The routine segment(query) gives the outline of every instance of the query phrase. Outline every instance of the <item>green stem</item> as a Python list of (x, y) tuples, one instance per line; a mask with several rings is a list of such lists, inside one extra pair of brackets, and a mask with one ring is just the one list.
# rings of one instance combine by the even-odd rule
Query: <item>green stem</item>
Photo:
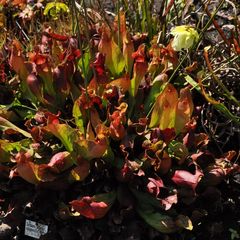
[(219, 79), (215, 74), (211, 65), (210, 62), (208, 55), (208, 50), (206, 49), (204, 49), (204, 55), (206, 62), (208, 68), (212, 76), (212, 78), (220, 87), (225, 93), (225, 94), (229, 100), (231, 100), (239, 107), (240, 107), (240, 103), (231, 93), (226, 87)]
[(120, 32), (121, 23), (120, 14), (120, 4), (119, 0), (117, 2), (117, 7), (118, 21), (118, 45), (121, 50)]
[(151, 18), (149, 13), (150, 13), (149, 5), (148, 0), (144, 0), (144, 8), (147, 24), (147, 26), (149, 34), (149, 39), (151, 40), (153, 35)]
[[(224, 64), (223, 62), (220, 67), (214, 70), (213, 73), (216, 73), (230, 63), (235, 61), (235, 60), (239, 58), (239, 56), (235, 56), (234, 58), (231, 57), (228, 59), (227, 60)], [(203, 82), (209, 78), (210, 76), (211, 78), (212, 73), (210, 73), (210, 74), (203, 78), (202, 81)], [(194, 86), (191, 90), (195, 88)]]
[[(83, 44), (82, 42), (80, 29), (77, 8), (75, 1), (76, 0), (72, 0), (73, 8), (75, 16), (76, 23), (76, 27), (78, 40), (78, 46), (82, 54), (83, 54)], [(84, 79), (84, 84), (86, 97), (87, 99), (89, 98), (87, 89), (88, 83), (88, 82), (85, 64), (83, 57), (81, 57), (82, 65), (82, 71)], [(86, 110), (87, 118), (90, 119), (90, 110), (88, 109)], [(86, 8), (84, 0), (83, 2), (85, 10), (85, 15), (86, 13)], [(89, 35), (87, 37), (89, 40)], [(89, 50), (90, 52), (90, 49)]]
[(204, 27), (200, 35), (198, 43), (200, 42), (203, 36), (203, 35), (208, 28), (212, 23), (212, 21), (217, 13), (220, 9), (225, 1), (226, 0), (221, 0), (221, 1), (216, 9), (211, 16), (207, 23)]

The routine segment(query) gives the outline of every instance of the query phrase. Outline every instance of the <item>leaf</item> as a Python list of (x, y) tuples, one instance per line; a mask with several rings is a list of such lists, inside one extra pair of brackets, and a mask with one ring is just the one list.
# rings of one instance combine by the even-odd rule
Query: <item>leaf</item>
[(38, 165), (34, 164), (32, 161), (32, 157), (30, 152), (19, 152), (16, 156), (16, 160), (17, 164), (16, 166), (16, 170), (20, 177), (21, 177), (28, 182), (34, 184), (38, 184), (40, 180), (37, 173), (38, 171)]
[(29, 89), (35, 96), (40, 102), (44, 102), (43, 95), (42, 83), (40, 78), (35, 74), (29, 74), (27, 77), (26, 82)]
[(85, 139), (82, 135), (76, 143), (76, 150), (79, 155), (83, 158), (90, 161), (91, 160), (95, 158), (99, 158), (102, 157), (107, 149), (107, 142), (106, 138), (90, 140), (86, 139)]
[(223, 104), (221, 103), (217, 103), (219, 104), (215, 104), (213, 105), (215, 109), (219, 110), (225, 117), (230, 119), (235, 123), (238, 125), (240, 125), (240, 118), (237, 116), (231, 113), (227, 107)]
[(176, 220), (177, 227), (178, 225), (181, 229), (182, 228), (192, 231), (190, 230), (193, 230), (193, 227), (192, 222), (188, 216), (182, 215), (178, 215), (177, 219)]
[(139, 215), (143, 218), (145, 222), (154, 228), (158, 231), (162, 233), (172, 233), (178, 230), (178, 228), (175, 223), (173, 219), (169, 216), (159, 212), (154, 211), (154, 209), (146, 205), (142, 204), (142, 206), (137, 207), (137, 211)]
[(105, 63), (107, 67), (110, 71), (113, 76), (116, 77), (120, 75), (123, 71), (125, 66), (125, 63), (123, 55), (119, 47), (118, 46), (115, 42), (113, 36), (111, 36), (110, 30), (105, 26), (103, 26), (102, 31), (102, 35), (99, 44), (99, 50), (105, 57), (106, 58)]
[(197, 186), (203, 175), (202, 171), (200, 169), (196, 169), (194, 174), (190, 173), (189, 171), (183, 170), (175, 170), (174, 174), (172, 178), (172, 181), (179, 186), (188, 187), (194, 190)]
[(214, 165), (210, 165), (204, 170), (204, 174), (203, 181), (207, 186), (215, 186), (219, 184), (224, 180), (226, 176), (226, 172), (225, 169), (220, 166)]
[[(57, 180), (57, 178), (61, 177), (64, 172), (72, 167), (74, 162), (72, 157), (73, 157), (70, 153), (66, 151), (64, 152), (59, 152), (53, 156), (48, 164), (37, 164), (35, 163), (33, 158), (29, 151), (27, 152), (19, 152), (16, 157), (17, 166), (16, 167), (17, 173), (24, 179), (30, 183), (34, 184), (38, 184), (46, 182), (52, 182), (56, 180)], [(61, 180), (66, 181), (67, 179), (65, 178), (61, 178)]]
[(84, 159), (81, 159), (77, 161), (78, 163), (78, 165), (74, 168), (71, 170), (69, 177), (69, 181), (71, 182), (78, 181), (82, 181), (89, 175), (90, 169), (90, 165), (89, 161), (88, 161)]
[(182, 143), (175, 140), (171, 141), (168, 147), (168, 153), (170, 157), (175, 158), (178, 162), (178, 164), (183, 164), (185, 160), (189, 154), (187, 147)]
[(180, 97), (178, 101), (176, 112), (176, 116), (175, 123), (174, 127), (177, 134), (181, 132), (184, 128), (187, 122), (188, 123), (190, 121), (193, 110), (193, 103), (190, 90), (188, 87), (187, 87), (180, 90)]
[(172, 158), (170, 158), (166, 151), (163, 151), (163, 153), (161, 157), (161, 161), (159, 169), (159, 172), (162, 174), (167, 174), (171, 168), (172, 166)]
[(142, 46), (141, 44), (136, 52), (132, 54), (135, 60), (133, 72), (133, 77), (131, 80), (131, 84), (130, 93), (132, 97), (136, 96), (139, 86), (144, 77), (147, 72), (148, 64), (145, 59), (145, 46), (143, 43)]
[(161, 209), (162, 207), (159, 200), (148, 193), (143, 192), (136, 190), (132, 188), (131, 187), (131, 191), (134, 195), (139, 203), (145, 204), (158, 209)]
[(155, 105), (151, 116), (151, 120), (149, 126), (150, 128), (159, 126), (160, 130), (163, 130), (167, 128), (173, 128), (175, 125), (176, 110), (178, 101), (178, 95), (176, 90), (172, 84), (167, 84), (165, 88), (159, 96), (157, 97)]
[(10, 162), (10, 156), (11, 158), (10, 152), (6, 150), (4, 145), (7, 145), (5, 144), (4, 144), (4, 140), (0, 140), (1, 141), (0, 144), (0, 161), (1, 163)]
[[(178, 226), (171, 216), (169, 216), (161, 212), (160, 208), (164, 208), (166, 210), (170, 209), (173, 203), (177, 203), (177, 194), (171, 195), (167, 197), (164, 199), (157, 199), (146, 193), (141, 192), (134, 189), (131, 189), (132, 193), (134, 194), (138, 201), (137, 210), (138, 213), (145, 221), (147, 223), (154, 228), (159, 231), (163, 233), (172, 233), (180, 229), (179, 228), (184, 226)], [(161, 182), (158, 182), (159, 186), (163, 186)]]
[(0, 15), (0, 49), (2, 49), (2, 48), (5, 44), (6, 43), (7, 35), (5, 31), (2, 30), (6, 27), (7, 20), (6, 22), (7, 19), (4, 13), (1, 12)]
[(7, 2), (7, 0), (0, 0), (0, 5), (3, 7)]
[(110, 146), (109, 144), (107, 148), (107, 149), (104, 154), (103, 157), (104, 161), (105, 161), (115, 167), (116, 167), (115, 156), (113, 151), (111, 147)]
[[(197, 60), (196, 62), (195, 60), (192, 64), (186, 67), (185, 66), (185, 70), (187, 73), (191, 73), (196, 70), (197, 70), (198, 66)], [(190, 79), (189, 83), (192, 82), (194, 83), (195, 82), (190, 76), (186, 74), (185, 76), (185, 74), (183, 75)], [(188, 81), (187, 78), (186, 81)]]
[(34, 164), (36, 171), (35, 169), (35, 174), (37, 177), (39, 181), (37, 184), (47, 182), (54, 182), (57, 178), (59, 174), (58, 170), (55, 170), (57, 169), (51, 167), (46, 164)]
[(161, 199), (161, 202), (164, 207), (164, 208), (166, 211), (170, 209), (171, 208), (173, 204), (177, 204), (178, 200), (177, 192), (176, 192), (173, 194), (168, 196), (163, 199)]
[[(70, 82), (72, 78), (74, 70), (74, 67), (72, 63), (70, 62), (65, 62), (67, 63), (57, 66), (53, 71), (53, 75), (51, 76), (51, 72), (49, 75), (53, 78), (52, 79), (51, 81), (50, 77), (48, 81), (49, 86), (52, 82), (53, 81), (56, 92), (65, 96), (66, 96), (69, 94), (71, 86), (69, 85), (71, 84)], [(48, 93), (54, 96), (55, 95), (55, 91), (53, 89), (49, 88), (47, 89)]]
[(126, 71), (130, 74), (131, 74), (133, 65), (133, 60), (132, 55), (134, 51), (134, 46), (132, 41), (129, 35), (127, 35), (126, 38), (123, 39), (123, 54), (125, 62), (126, 67)]
[(84, 127), (85, 125), (84, 120), (80, 107), (80, 99), (78, 99), (74, 102), (73, 109), (73, 116), (75, 119), (75, 123), (76, 125), (83, 134), (85, 133), (85, 127)]
[(194, 142), (195, 146), (200, 147), (198, 146), (204, 147), (202, 146), (207, 146), (207, 145), (209, 142), (209, 136), (207, 134), (203, 133), (198, 133), (200, 134), (195, 134), (194, 137)]
[(236, 155), (237, 154), (236, 151), (232, 150), (227, 152), (222, 156), (227, 160), (230, 161), (234, 160), (233, 159)]
[[(49, 63), (50, 62), (44, 62), (46, 63), (36, 64), (36, 71), (38, 75), (39, 75), (42, 80), (43, 83), (44, 93), (48, 94), (52, 98), (56, 96), (56, 92), (53, 85), (53, 77), (57, 77), (53, 74), (52, 68)], [(52, 103), (54, 102), (53, 100)], [(36, 55), (38, 55), (37, 53)]]
[(18, 76), (20, 80), (21, 87), (22, 93), (23, 94), (25, 98), (27, 98), (32, 101), (35, 102), (36, 100), (35, 96), (32, 93), (28, 87), (26, 81), (27, 77), (32, 71), (33, 66), (31, 63), (27, 63), (25, 60), (25, 59), (22, 54), (22, 48), (20, 42), (17, 40), (13, 40), (11, 47), (10, 57), (9, 60), (9, 64), (14, 71), (15, 71)]
[(52, 156), (49, 163), (47, 164), (50, 168), (51, 167), (54, 172), (59, 173), (64, 171), (69, 168), (73, 165), (73, 161), (72, 157), (69, 152), (65, 151), (63, 152), (59, 152)]
[(111, 86), (115, 86), (120, 89), (122, 93), (124, 93), (128, 91), (130, 87), (130, 79), (128, 75), (124, 76), (115, 80), (112, 81), (107, 85)]
[(240, 117), (237, 116), (231, 113), (228, 109), (224, 104), (217, 101), (213, 98), (207, 94), (204, 88), (200, 79), (199, 80), (199, 84), (201, 88), (201, 92), (207, 101), (213, 105), (215, 109), (216, 109), (222, 113), (226, 118), (230, 119), (235, 123), (238, 125), (240, 125)]
[(18, 161), (16, 168), (18, 175), (28, 182), (35, 185), (46, 182), (51, 182), (57, 179), (59, 175), (58, 169), (56, 172), (56, 168), (49, 166), (46, 164), (38, 164), (34, 163), (31, 159), (26, 159), (28, 160), (20, 159), (22, 160)]
[(171, 9), (174, 4), (174, 0), (170, 0), (169, 2), (168, 0), (168, 3), (163, 14), (163, 16), (167, 16), (169, 13)]
[(52, 38), (59, 41), (66, 41), (70, 38), (68, 36), (57, 34), (53, 32), (49, 31), (48, 33), (47, 31), (47, 35), (48, 35)]
[(83, 197), (79, 200), (74, 200), (70, 202), (71, 205), (74, 210), (78, 212), (82, 215), (88, 218), (93, 219), (98, 219), (104, 217), (110, 209), (116, 198), (116, 194), (115, 192), (111, 192), (109, 193), (94, 195), (93, 197), (87, 196)]
[(193, 78), (186, 74), (183, 75), (184, 78), (187, 82), (188, 83), (194, 88), (198, 89), (196, 90), (199, 91), (200, 93), (201, 89), (199, 85), (196, 81), (193, 80)]
[(91, 70), (90, 66), (91, 66), (90, 62), (91, 58), (90, 51), (87, 49), (82, 56), (78, 61), (78, 69), (79, 67), (82, 71), (82, 73), (84, 69), (85, 73), (83, 73), (83, 76), (87, 78), (87, 79), (91, 79), (92, 73), (90, 70)]
[(35, 164), (33, 161), (31, 150), (26, 151), (28, 152), (19, 152), (16, 156), (16, 163), (17, 161), (16, 170), (18, 174), (18, 175), (28, 182), (36, 185), (40, 183), (41, 182), (46, 182), (55, 180), (57, 177), (52, 168), (46, 164)]
[(121, 122), (121, 119), (119, 118), (117, 118), (111, 122), (109, 129), (110, 137), (115, 140), (118, 141), (119, 141), (124, 138), (126, 134), (126, 130), (124, 126)]
[(164, 130), (168, 128), (170, 129), (174, 127), (176, 134), (180, 133), (184, 128), (187, 122), (189, 122), (193, 111), (193, 104), (189, 88), (187, 87), (180, 90), (180, 96), (179, 100), (177, 91), (173, 85), (169, 83), (162, 86), (163, 90), (159, 95), (156, 100), (155, 106), (154, 106), (149, 127), (150, 128), (159, 126), (160, 130)]
[(161, 135), (161, 136), (163, 140), (166, 144), (170, 144), (168, 143), (176, 137), (175, 129), (173, 128), (167, 128), (165, 129), (160, 131)]
[(37, 173), (38, 171), (38, 165), (34, 164), (34, 163), (30, 161), (28, 162), (24, 162), (18, 163), (16, 169), (18, 173), (23, 179), (32, 184), (38, 184), (40, 180)]
[(0, 140), (0, 162), (10, 162), (11, 160), (11, 156), (12, 152), (19, 152), (29, 145), (31, 142), (31, 140), (29, 139), (25, 139), (17, 142), (10, 142), (7, 140)]
[(0, 130), (5, 131), (9, 129), (13, 130), (20, 133), (26, 137), (28, 138), (32, 138), (31, 134), (21, 129), (15, 125), (10, 122), (6, 119), (0, 116)]
[(168, 79), (168, 75), (164, 73), (161, 73), (154, 78), (150, 92), (148, 96), (145, 101), (144, 106), (144, 108), (145, 112), (149, 112), (151, 106), (155, 103), (156, 99), (159, 95), (161, 93), (161, 89), (164, 83), (166, 83)]
[(164, 186), (163, 182), (161, 178), (153, 179), (155, 178), (148, 178), (149, 182), (148, 181), (147, 188), (148, 192), (157, 197), (158, 196), (160, 192), (160, 188), (164, 187)]
[(27, 1), (28, 0), (13, 0), (11, 4), (14, 6), (24, 7), (26, 5)]
[(105, 55), (99, 52), (96, 55), (95, 60), (91, 65), (91, 66), (94, 70), (95, 73), (94, 78), (95, 79), (97, 83), (102, 84), (106, 84), (108, 81), (108, 77), (106, 73), (105, 66), (105, 59), (106, 59)]
[(28, 69), (26, 68), (24, 56), (23, 58), (22, 53), (21, 43), (16, 40), (14, 40), (12, 44), (11, 53), (10, 57), (9, 62), (10, 65), (13, 69), (19, 76), (21, 80), (26, 79), (26, 78), (29, 73)]
[[(167, 76), (165, 72), (166, 72), (166, 70), (168, 63), (164, 61), (164, 56), (167, 56), (165, 55), (170, 53), (166, 51), (166, 47), (165, 50), (163, 47), (156, 43), (157, 41), (156, 37), (155, 37), (152, 43), (152, 45), (150, 49), (149, 50), (149, 55), (151, 59), (151, 60), (148, 67), (148, 71), (152, 76), (153, 78), (158, 74), (162, 73), (166, 75)], [(155, 82), (155, 79), (154, 80)]]
[(73, 147), (76, 136), (74, 129), (69, 126), (70, 125), (65, 124), (61, 124), (55, 123), (57, 124), (48, 124), (45, 128), (45, 130), (49, 131), (51, 133), (60, 140), (66, 149), (67, 151), (71, 152), (73, 151)]
[[(126, 70), (129, 75), (131, 75), (133, 64), (133, 60), (132, 55), (134, 51), (134, 47), (133, 42), (131, 38), (131, 36), (127, 30), (126, 24), (126, 20), (125, 13), (122, 11), (119, 12), (120, 20), (119, 18), (120, 24), (120, 32), (122, 36), (123, 50), (123, 54), (125, 62)], [(118, 22), (118, 19), (117, 20)]]

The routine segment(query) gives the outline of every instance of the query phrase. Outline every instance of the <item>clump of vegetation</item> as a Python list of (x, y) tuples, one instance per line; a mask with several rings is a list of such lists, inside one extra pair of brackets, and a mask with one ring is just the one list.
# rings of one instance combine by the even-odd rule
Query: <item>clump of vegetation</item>
[[(201, 228), (205, 221), (214, 222), (206, 232), (213, 240), (221, 234), (223, 221), (216, 223), (212, 211), (231, 203), (233, 208), (237, 203), (239, 180), (239, 146), (230, 148), (220, 144), (218, 133), (212, 134), (207, 126), (215, 123), (206, 114), (224, 119), (233, 129), (228, 139), (237, 136), (240, 123), (239, 110), (239, 96), (234, 92), (236, 86), (228, 87), (217, 73), (222, 66), (210, 59), (218, 51), (206, 45), (205, 33), (212, 23), (224, 41), (224, 66), (233, 64), (235, 70), (239, 48), (238, 19), (233, 17), (235, 29), (228, 38), (214, 19), (223, 4), (224, 0), (210, 13), (206, 4), (199, 7), (210, 17), (202, 28), (201, 21), (189, 20), (188, 12), (195, 7), (190, 0), (186, 4), (176, 1), (164, 1), (159, 7), (152, 1), (116, 1), (115, 13), (104, 10), (100, 0), (93, 8), (84, 1), (1, 1), (1, 39), (0, 148), (1, 206), (3, 210), (2, 218), (5, 224), (23, 226), (25, 218), (40, 220), (49, 225), (50, 231), (40, 239), (66, 239), (70, 231), (74, 238), (93, 239), (142, 239), (154, 239), (158, 237), (176, 239), (200, 239), (205, 236)], [(225, 227), (224, 237), (237, 236), (236, 224)], [(13, 228), (8, 234), (22, 236), (23, 232)], [(239, 217), (239, 212), (235, 212), (234, 221)]]

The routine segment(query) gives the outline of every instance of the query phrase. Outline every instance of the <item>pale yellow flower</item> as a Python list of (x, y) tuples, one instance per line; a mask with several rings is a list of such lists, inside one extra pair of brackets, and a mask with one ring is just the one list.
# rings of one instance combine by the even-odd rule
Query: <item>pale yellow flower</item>
[(175, 51), (180, 51), (183, 49), (188, 49), (192, 47), (193, 45), (199, 38), (198, 32), (192, 27), (185, 25), (181, 25), (183, 26), (178, 26), (171, 30), (171, 34), (175, 37), (174, 38), (172, 42), (172, 46)]

